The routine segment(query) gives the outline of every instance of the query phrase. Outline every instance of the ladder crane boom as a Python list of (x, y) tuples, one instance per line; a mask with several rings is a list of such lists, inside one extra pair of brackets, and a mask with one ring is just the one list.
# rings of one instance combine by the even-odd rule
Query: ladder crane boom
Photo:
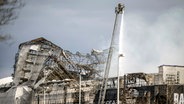
[(114, 50), (115, 46), (114, 48), (115, 44), (115, 36), (118, 35), (119, 35), (120, 28), (119, 27), (121, 23), (121, 19), (124, 8), (124, 5), (123, 5), (119, 3), (117, 7), (115, 9), (115, 14), (116, 14), (114, 26), (112, 35), (111, 42), (108, 55), (107, 61), (106, 65), (103, 79), (101, 89), (99, 95), (98, 104), (104, 104), (104, 101), (106, 93), (107, 84), (109, 73), (109, 72), (111, 65), (112, 57)]

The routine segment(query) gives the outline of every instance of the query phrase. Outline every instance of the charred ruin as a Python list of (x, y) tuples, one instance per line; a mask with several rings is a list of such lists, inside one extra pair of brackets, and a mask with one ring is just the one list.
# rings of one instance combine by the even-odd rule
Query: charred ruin
[[(102, 81), (102, 74), (104, 67), (107, 55), (107, 51), (102, 51), (92, 50), (90, 54), (83, 54), (78, 52), (74, 54), (66, 50), (64, 50), (51, 42), (43, 38), (39, 38), (34, 40), (33, 40), (20, 44), (18, 52), (16, 55), (14, 68), (15, 68), (13, 75), (13, 82), (8, 83), (0, 85), (0, 100), (1, 104), (67, 104), (72, 104), (79, 103), (79, 92), (81, 92), (81, 103), (86, 104), (97, 104), (99, 99), (99, 92), (101, 87)], [(150, 74), (144, 73), (129, 73), (119, 77), (120, 87), (120, 100), (119, 98), (121, 104), (142, 104), (140, 103), (149, 104), (172, 104), (175, 102), (183, 102), (184, 82), (182, 77), (184, 70), (184, 66), (164, 65), (159, 66), (159, 72)], [(117, 77), (112, 78), (108, 78), (108, 81), (106, 95), (104, 100), (106, 104), (113, 104), (117, 102)], [(81, 83), (80, 80), (80, 75), (81, 77)]]

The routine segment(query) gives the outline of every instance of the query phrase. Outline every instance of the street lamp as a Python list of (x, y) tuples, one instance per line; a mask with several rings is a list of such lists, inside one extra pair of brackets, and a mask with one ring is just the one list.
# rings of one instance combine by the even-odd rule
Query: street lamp
[(81, 71), (80, 69), (79, 76), (79, 104), (81, 104)]
[(119, 54), (118, 57), (118, 63), (117, 67), (118, 65), (117, 76), (117, 104), (119, 104), (119, 75), (120, 63), (120, 58), (123, 57), (123, 54)]
[(79, 104), (81, 104), (81, 71), (79, 74)]

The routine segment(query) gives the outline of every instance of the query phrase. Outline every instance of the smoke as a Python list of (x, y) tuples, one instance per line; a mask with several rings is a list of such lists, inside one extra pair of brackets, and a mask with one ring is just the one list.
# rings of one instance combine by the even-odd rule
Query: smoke
[(123, 37), (123, 45), (125, 57), (124, 56), (123, 68), (125, 69), (125, 73), (134, 72), (157, 72), (158, 68), (157, 69), (158, 66), (163, 64), (176, 65), (184, 65), (184, 29), (183, 30), (184, 24), (184, 17), (183, 19), (184, 13), (184, 9), (178, 8), (172, 8), (163, 14), (159, 15), (160, 16), (155, 17), (154, 21), (150, 22), (147, 18), (144, 17), (139, 14), (126, 14), (125, 17), (125, 33)]
[[(161, 63), (166, 62), (164, 63), (175, 64), (184, 64), (184, 55), (183, 57), (184, 49), (184, 32), (183, 28), (184, 24), (183, 25), (184, 21), (183, 17), (184, 15), (184, 9), (175, 8), (175, 9), (170, 10), (169, 12), (159, 17), (158, 20), (157, 24), (155, 24), (156, 31), (160, 33), (161, 34), (159, 37), (155, 37), (158, 43), (157, 44), (156, 50), (159, 51), (161, 50), (160, 59), (159, 59)], [(151, 31), (152, 35), (154, 34), (153, 30), (152, 32)], [(159, 25), (159, 23), (162, 23), (162, 25)], [(163, 45), (160, 45), (161, 44)]]

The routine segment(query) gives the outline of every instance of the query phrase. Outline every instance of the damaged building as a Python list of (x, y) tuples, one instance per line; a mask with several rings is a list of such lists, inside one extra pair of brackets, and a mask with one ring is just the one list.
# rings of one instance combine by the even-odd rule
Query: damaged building
[[(40, 38), (33, 40), (20, 44), (18, 52), (16, 55), (14, 68), (13, 79), (6, 83), (0, 83), (0, 100), (1, 104), (78, 104), (79, 102), (83, 104), (97, 104), (99, 99), (99, 92), (101, 87), (102, 81), (102, 74), (108, 54), (106, 49), (105, 51), (92, 50), (90, 54), (84, 54), (77, 52), (74, 54), (66, 50), (64, 50), (51, 42), (43, 38)], [(184, 66), (170, 65), (160, 65), (157, 73), (128, 73), (123, 76), (120, 76), (119, 93), (119, 98), (120, 104), (175, 104), (179, 104), (184, 102), (183, 94), (184, 92), (184, 82), (183, 80)], [(117, 77), (112, 78), (108, 78), (107, 89), (105, 99), (105, 104), (113, 104), (117, 103)]]
[[(13, 82), (9, 83), (5, 86), (1, 86), (0, 100), (2, 104), (14, 104), (18, 103), (23, 104), (35, 104), (40, 103), (51, 104), (56, 103), (60, 104), (71, 103), (75, 103), (79, 102), (79, 87), (81, 88), (81, 101), (87, 104), (92, 104), (95, 96), (96, 90), (99, 86), (100, 80), (98, 79), (102, 70), (99, 69), (104, 66), (105, 60), (104, 53), (99, 52), (95, 50), (92, 50), (91, 54), (82, 54), (78, 52), (74, 54), (66, 50), (64, 50), (51, 42), (43, 38), (39, 38), (34, 40), (33, 40), (20, 44), (19, 47), (18, 53), (16, 54), (15, 61), (13, 77)], [(81, 85), (79, 86), (79, 81), (81, 75)]]
[(120, 101), (121, 100), (126, 104), (180, 104), (184, 103), (184, 99), (183, 95), (184, 91), (184, 85), (183, 78), (184, 66), (174, 65), (161, 65), (160, 67), (159, 65), (158, 73), (129, 73), (124, 76), (124, 86), (123, 86), (121, 91), (124, 92), (120, 97)]

